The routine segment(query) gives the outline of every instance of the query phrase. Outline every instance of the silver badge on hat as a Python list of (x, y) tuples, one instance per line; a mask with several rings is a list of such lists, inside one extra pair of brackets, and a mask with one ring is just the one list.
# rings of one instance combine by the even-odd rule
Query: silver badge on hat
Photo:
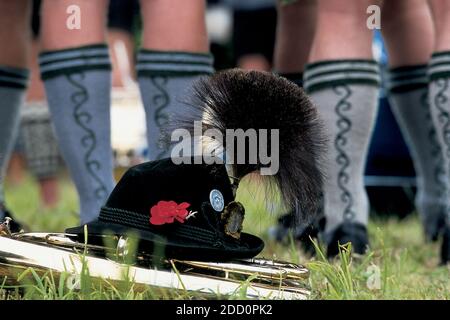
[(222, 194), (219, 190), (215, 189), (214, 189), (212, 190), (211, 190), (209, 198), (210, 198), (210, 202), (214, 210), (219, 212), (223, 211), (224, 207), (224, 199)]

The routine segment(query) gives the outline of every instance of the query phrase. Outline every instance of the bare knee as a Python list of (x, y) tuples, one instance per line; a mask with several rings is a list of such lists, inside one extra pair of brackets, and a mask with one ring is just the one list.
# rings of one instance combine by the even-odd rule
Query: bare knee
[(310, 57), (310, 61), (332, 59), (372, 58), (372, 38), (373, 32), (367, 26), (367, 9), (370, 5), (379, 3), (379, 1), (367, 0), (318, 0), (318, 15), (317, 26), (311, 53)]
[(28, 0), (18, 0), (12, 1), (4, 0), (0, 0), (0, 35), (6, 35), (10, 39), (17, 35), (25, 33), (29, 33), (30, 18), (31, 8)]
[[(65, 48), (73, 46), (86, 45), (94, 43), (106, 42), (105, 34), (106, 28), (107, 0), (44, 0), (41, 10), (42, 14), (41, 24), (42, 26), (42, 45), (45, 50), (52, 50)], [(79, 22), (79, 28), (69, 28), (66, 23), (72, 14)], [(79, 11), (67, 11), (70, 6), (76, 6)]]
[(297, 1), (291, 4), (284, 4), (279, 0), (277, 11), (277, 27), (276, 42), (274, 54), (274, 59), (275, 69), (279, 72), (287, 73), (292, 72), (301, 72), (308, 58), (314, 36), (317, 17), (317, 1), (313, 0)]
[(435, 51), (450, 51), (450, 1), (446, 0), (429, 0), (430, 5), (432, 10), (433, 20), (435, 28)]
[(25, 67), (27, 64), (28, 48), (31, 41), (30, 23), (31, 5), (30, 7), (31, 1), (25, 0), (17, 0), (13, 1), (5, 0), (0, 0), (0, 42), (2, 45), (2, 49), (0, 52), (0, 64), (8, 65), (14, 67)]
[(386, 0), (383, 2), (382, 13), (382, 26), (381, 30), (391, 33), (400, 33), (424, 22), (424, 19), (431, 21), (431, 12), (427, 0)]
[(434, 33), (432, 20), (430, 10), (426, 0), (385, 0), (382, 10), (382, 17), (381, 30), (386, 43), (389, 54), (391, 66), (422, 64), (427, 62), (433, 49), (434, 41)]
[(205, 14), (205, 0), (141, 0), (141, 10), (144, 22), (143, 45), (146, 48), (160, 50), (177, 50), (195, 52), (208, 52), (209, 46), (206, 29)]

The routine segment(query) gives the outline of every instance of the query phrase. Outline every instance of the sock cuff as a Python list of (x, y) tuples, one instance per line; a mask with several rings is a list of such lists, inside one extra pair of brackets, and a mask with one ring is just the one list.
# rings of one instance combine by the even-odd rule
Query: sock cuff
[(7, 66), (0, 66), (0, 87), (4, 87), (22, 89), (26, 89), (29, 75), (29, 69), (11, 67)]
[(396, 67), (389, 70), (387, 81), (387, 87), (390, 93), (401, 93), (408, 92), (413, 90), (420, 89), (427, 87), (428, 83), (427, 70), (427, 65), (423, 64), (421, 65), (415, 65)]
[(432, 57), (428, 66), (428, 75), (430, 80), (432, 81), (437, 79), (440, 78), (450, 77), (450, 51), (443, 51), (441, 52), (437, 52), (433, 53)]
[(322, 89), (338, 85), (349, 84), (360, 84), (369, 85), (377, 87), (380, 85), (379, 65), (374, 60), (362, 59), (349, 59), (347, 60), (328, 60), (307, 64), (304, 73), (304, 78), (303, 78), (305, 90), (310, 93)]
[(39, 56), (39, 62), (41, 74), (41, 78), (44, 80), (65, 74), (69, 74), (89, 70), (111, 70), (111, 65), (109, 57), (109, 53), (107, 45), (103, 44), (98, 44), (94, 45), (91, 45), (59, 50), (42, 52)]
[(283, 77), (296, 84), (300, 87), (303, 87), (303, 72), (293, 72), (289, 73), (276, 73), (280, 76)]
[(213, 63), (213, 56), (210, 54), (186, 52), (174, 51), (159, 51), (144, 49), (140, 49), (138, 55), (136, 68), (138, 76), (188, 76), (212, 74), (214, 72)]

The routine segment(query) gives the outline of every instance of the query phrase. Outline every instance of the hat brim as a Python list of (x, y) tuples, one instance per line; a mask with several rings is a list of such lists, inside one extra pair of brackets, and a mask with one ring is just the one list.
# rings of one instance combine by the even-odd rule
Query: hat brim
[[(232, 239), (224, 239), (221, 246), (214, 246), (200, 243), (196, 241), (182, 240), (170, 237), (163, 237), (150, 231), (146, 230), (128, 227), (122, 225), (107, 223), (97, 220), (87, 224), (88, 241), (89, 243), (89, 236), (98, 236), (108, 234), (137, 236), (139, 241), (139, 246), (149, 252), (157, 252), (167, 258), (173, 258), (185, 260), (208, 261), (226, 261), (238, 259), (249, 259), (254, 257), (260, 253), (264, 247), (264, 242), (259, 238), (253, 235), (246, 233), (241, 233), (239, 241)], [(79, 241), (84, 241), (84, 225), (66, 229), (66, 233), (77, 235)]]

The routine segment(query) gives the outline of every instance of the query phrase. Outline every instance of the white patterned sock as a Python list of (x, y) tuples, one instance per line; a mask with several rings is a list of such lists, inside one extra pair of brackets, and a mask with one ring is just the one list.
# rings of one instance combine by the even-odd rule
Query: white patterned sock
[(19, 113), (20, 107), (23, 101), (28, 78), (28, 70), (4, 66), (0, 66), (0, 222), (3, 217), (2, 205), (4, 202), (4, 197), (3, 184), (5, 172), (9, 162), (10, 157), (16, 138), (19, 121)]
[[(439, 142), (440, 142), (444, 158), (444, 168), (448, 183), (450, 180), (450, 51), (434, 53), (430, 62), (428, 71), (429, 81), (429, 98), (433, 120), (435, 125)], [(447, 219), (447, 224), (450, 228), (450, 208), (448, 208), (446, 217)], [(447, 198), (450, 198), (449, 189), (447, 193)]]
[(416, 65), (399, 67), (391, 69), (389, 73), (389, 99), (391, 107), (407, 143), (413, 159), (417, 180), (417, 191), (415, 203), (424, 225), (426, 235), (428, 239), (436, 239), (443, 224), (446, 210), (450, 200), (446, 195), (448, 184), (446, 179), (442, 151), (436, 135), (436, 130), (431, 117), (430, 107), (428, 97), (428, 81), (426, 73), (427, 65)]
[(68, 167), (78, 192), (80, 203), (80, 217), (83, 224), (96, 219), (102, 207), (114, 186), (113, 169), (113, 159), (111, 146), (110, 113), (111, 69), (107, 45), (101, 44), (48, 52), (40, 54), (40, 64), (41, 74), (44, 81), (49, 107), (55, 128), (60, 151)]
[(141, 49), (138, 56), (138, 60), (137, 69), (140, 89), (146, 113), (148, 147), (150, 160), (155, 160), (165, 158), (170, 156), (170, 147), (161, 144), (161, 134), (174, 114), (182, 115), (186, 106), (182, 104), (187, 100), (184, 97), (189, 95), (193, 82), (202, 76), (208, 75), (214, 73), (212, 56), (208, 54), (181, 52), (159, 51)]
[(371, 60), (330, 60), (308, 64), (304, 73), (304, 86), (319, 110), (328, 138), (328, 146), (326, 164), (326, 171), (327, 177), (324, 188), (324, 211), (326, 218), (325, 239), (329, 238), (332, 232), (343, 223), (358, 223), (366, 226), (368, 220), (369, 206), (364, 184), (364, 172), (368, 147), (375, 120), (378, 100), (379, 72), (378, 64)]

